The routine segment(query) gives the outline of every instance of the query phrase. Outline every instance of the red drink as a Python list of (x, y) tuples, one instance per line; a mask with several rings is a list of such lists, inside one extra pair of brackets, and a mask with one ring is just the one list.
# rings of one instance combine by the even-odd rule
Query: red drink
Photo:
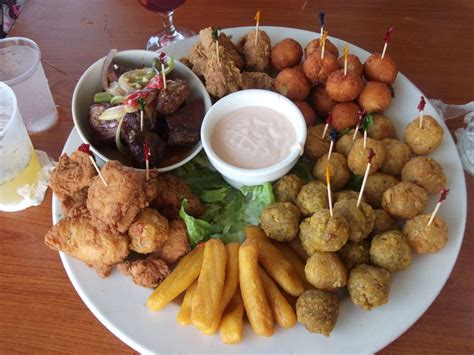
[(147, 9), (154, 12), (159, 12), (161, 13), (166, 12), (170, 12), (178, 8), (179, 7), (183, 4), (184, 4), (185, 0), (138, 0), (139, 3)]

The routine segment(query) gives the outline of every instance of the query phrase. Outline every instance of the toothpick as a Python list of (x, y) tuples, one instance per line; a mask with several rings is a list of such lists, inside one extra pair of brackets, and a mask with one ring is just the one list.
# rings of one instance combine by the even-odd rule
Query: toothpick
[(328, 201), (330, 213), (330, 216), (333, 217), (332, 199), (331, 186), (330, 181), (330, 177), (329, 166), (326, 166), (326, 172), (325, 170), (327, 188), (328, 196)]
[(352, 139), (354, 141), (356, 137), (358, 131), (361, 125), (362, 121), (363, 118), (366, 113), (367, 112), (363, 109), (362, 109), (358, 111), (358, 119), (354, 133)]
[(328, 129), (332, 124), (332, 114), (333, 113), (329, 112), (326, 120), (326, 124), (324, 130), (323, 129), (322, 139), (324, 139)]
[(391, 34), (393, 30), (393, 27), (390, 27), (387, 31), (385, 36), (384, 38), (384, 42), (385, 40), (383, 51), (381, 57), (381, 59), (385, 59), (384, 58), (388, 45), (388, 41), (389, 42), (391, 38)]
[(348, 60), (348, 44), (346, 43), (344, 47), (344, 76), (348, 75), (347, 74)]
[(358, 199), (357, 202), (357, 207), (359, 207), (362, 200), (362, 198), (365, 187), (369, 173), (371, 167), (371, 163), (373, 158), (375, 155), (375, 154), (372, 148), (370, 148), (368, 154), (368, 163), (365, 171), (363, 180), (360, 192), (359, 193)]
[(166, 77), (165, 69), (163, 61), (161, 64), (162, 80), (163, 78), (164, 89), (166, 89), (167, 88)]
[(442, 203), (446, 200), (447, 196), (449, 193), (449, 189), (443, 188), (440, 192), (440, 198), (434, 210), (431, 215), (430, 219), (427, 225), (428, 226), (430, 226), (432, 223)]
[(320, 23), (320, 33), (321, 37), (324, 32), (324, 23), (325, 13), (324, 11), (320, 11), (319, 15)]
[(367, 143), (367, 130), (364, 130), (364, 136), (363, 147), (365, 150)]
[(141, 108), (140, 110), (140, 131), (143, 132), (144, 120), (143, 110)]
[(420, 99), (420, 101), (417, 107), (420, 113), (420, 119), (419, 128), (421, 129), (423, 126), (423, 116), (425, 105), (426, 104), (425, 100), (423, 96), (421, 96)]
[(98, 174), (102, 181), (105, 186), (108, 187), (108, 185), (105, 179), (96, 163), (93, 157), (94, 156), (89, 155), (89, 158)]
[(328, 154), (328, 156), (327, 160), (330, 160), (331, 154), (333, 150), (334, 142), (336, 141), (337, 137), (337, 132), (332, 126), (331, 128), (330, 135), (331, 143), (330, 141), (330, 146)]
[(260, 16), (260, 10), (258, 10), (254, 19), (256, 20), (255, 38), (255, 46), (257, 45), (258, 39)]
[(145, 140), (144, 147), (145, 162), (146, 168), (146, 181), (149, 181), (149, 158), (150, 154), (148, 141)]
[(329, 33), (326, 31), (324, 31), (321, 38), (321, 46), (322, 50), (321, 51), (321, 61), (324, 57), (325, 49), (327, 34)]

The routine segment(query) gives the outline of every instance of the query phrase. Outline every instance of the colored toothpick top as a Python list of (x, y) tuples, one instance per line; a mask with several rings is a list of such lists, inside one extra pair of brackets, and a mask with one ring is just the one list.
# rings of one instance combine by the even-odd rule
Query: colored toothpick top
[(331, 112), (329, 112), (326, 120), (326, 124), (324, 130), (323, 129), (322, 139), (324, 139), (327, 132), (328, 128), (332, 126), (332, 116)]
[(362, 109), (358, 111), (358, 119), (354, 133), (352, 139), (354, 141), (356, 137), (358, 131), (361, 125), (363, 117), (364, 117), (366, 113), (365, 109)]
[(330, 137), (331, 143), (330, 141), (330, 146), (328, 154), (328, 158), (326, 159), (330, 160), (330, 159), (334, 145), (335, 141), (336, 142), (338, 134), (337, 133), (336, 128), (335, 130), (332, 126), (330, 132)]
[(149, 148), (149, 144), (147, 140), (145, 140), (144, 147), (144, 154), (146, 169), (146, 179), (148, 182), (149, 178), (149, 159), (150, 153)]
[(443, 188), (440, 192), (440, 197), (438, 202), (433, 212), (427, 225), (428, 226), (430, 226), (432, 223), (441, 205), (446, 199), (450, 191), (449, 189), (445, 188)]
[(328, 197), (328, 203), (330, 212), (330, 216), (333, 217), (332, 198), (331, 188), (330, 179), (330, 171), (329, 166), (326, 166), (326, 170), (325, 172), (327, 189)]
[(348, 75), (347, 74), (348, 58), (348, 44), (346, 43), (344, 47), (344, 76)]
[(375, 153), (373, 149), (371, 148), (369, 148), (367, 157), (367, 161), (368, 161), (367, 165), (362, 184), (359, 194), (357, 202), (357, 207), (359, 207), (362, 199), (363, 194), (367, 180), (371, 166), (372, 160), (375, 155)]
[(255, 47), (257, 44), (258, 40), (258, 36), (259, 26), (261, 14), (260, 10), (259, 9), (256, 13), (255, 18), (254, 18), (256, 22), (256, 27), (255, 32), (256, 30), (255, 37)]
[(423, 124), (423, 114), (426, 102), (424, 97), (422, 95), (420, 98), (420, 101), (417, 107), (418, 111), (419, 109), (420, 115), (419, 128), (422, 128)]
[(387, 31), (384, 38), (384, 46), (383, 51), (381, 57), (381, 59), (383, 59), (385, 55), (388, 45), (389, 42), (391, 38), (391, 34), (393, 30), (393, 27), (390, 27)]
[(90, 160), (98, 174), (102, 181), (105, 186), (108, 187), (108, 185), (100, 170), (95, 161), (93, 153), (90, 150), (90, 145), (88, 144), (81, 144), (78, 148), (77, 150), (85, 153), (89, 155), (88, 156)]
[(320, 25), (320, 34), (322, 35), (324, 31), (324, 25), (325, 13), (324, 11), (320, 11), (319, 15)]
[(324, 31), (321, 38), (321, 59), (323, 59), (324, 58), (325, 50), (326, 43), (328, 31)]

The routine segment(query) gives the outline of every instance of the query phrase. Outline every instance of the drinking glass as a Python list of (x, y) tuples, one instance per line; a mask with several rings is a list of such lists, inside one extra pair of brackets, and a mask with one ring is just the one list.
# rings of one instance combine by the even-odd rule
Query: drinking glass
[(41, 61), (41, 54), (38, 45), (33, 41), (29, 39), (20, 37), (13, 37), (0, 40), (0, 82), (4, 82), (14, 91), (18, 101), (18, 105), (25, 124), (28, 131), (33, 134), (42, 132), (52, 127), (57, 120), (57, 112), (44, 70)]
[(175, 27), (173, 23), (173, 14), (175, 10), (185, 2), (185, 0), (138, 0), (139, 3), (147, 9), (154, 12), (158, 12), (161, 16), (163, 21), (163, 31), (154, 34), (149, 38), (146, 49), (152, 51), (156, 51), (168, 45), (192, 36), (196, 34), (192, 30), (181, 27)]
[(17, 211), (26, 207), (22, 205), (23, 198), (18, 192), (18, 188), (25, 185), (34, 185), (39, 180), (41, 167), (38, 160), (27, 131), (23, 122), (22, 117), (18, 109), (17, 100), (14, 93), (11, 88), (4, 83), (0, 82), (0, 210), (9, 212), (13, 211)]

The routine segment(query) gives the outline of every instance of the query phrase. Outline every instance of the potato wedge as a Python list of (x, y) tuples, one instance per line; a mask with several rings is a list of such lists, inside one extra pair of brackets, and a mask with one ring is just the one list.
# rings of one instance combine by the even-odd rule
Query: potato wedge
[(245, 227), (245, 233), (247, 239), (255, 240), (258, 244), (259, 252), (259, 261), (274, 280), (289, 294), (296, 297), (302, 294), (305, 290), (303, 282), (293, 265), (286, 259), (276, 246), (274, 246), (259, 227), (249, 225)]
[(225, 280), (224, 287), (221, 299), (219, 311), (214, 320), (213, 325), (209, 328), (203, 331), (206, 334), (210, 335), (215, 334), (218, 329), (221, 318), (227, 305), (230, 301), (234, 294), (238, 286), (239, 280), (239, 256), (238, 258), (240, 244), (236, 242), (226, 244), (227, 255), (227, 259), (225, 275)]
[(170, 274), (153, 292), (147, 300), (147, 305), (150, 310), (159, 310), (163, 308), (189, 287), (199, 276), (204, 254), (204, 247), (197, 247), (182, 258), (176, 267)]
[(177, 318), (177, 323), (184, 326), (192, 324), (191, 323), (192, 298), (197, 285), (197, 281), (194, 281), (192, 285), (187, 289), (178, 313)]
[(240, 246), (239, 253), (239, 279), (242, 297), (248, 319), (252, 328), (257, 335), (265, 336), (269, 336), (273, 335), (274, 329), (274, 324), (272, 311), (267, 301), (263, 284), (259, 273), (258, 258), (259, 252), (257, 240), (248, 239)]
[(276, 323), (283, 328), (289, 328), (293, 327), (296, 323), (296, 314), (292, 307), (288, 302), (273, 281), (264, 270), (260, 267), (259, 269), (262, 282), (264, 286), (266, 297), (269, 304), (272, 309), (273, 317)]
[(234, 294), (226, 308), (223, 314), (222, 319), (220, 323), (220, 335), (223, 342), (227, 344), (235, 344), (241, 342), (243, 338), (243, 322), (244, 306), (241, 294), (240, 289), (236, 289)]
[(201, 270), (199, 277), (197, 286), (192, 299), (192, 312), (191, 314), (192, 324), (201, 330), (205, 330), (211, 327), (218, 315), (225, 281), (225, 274), (227, 258), (227, 252), (224, 243), (219, 239), (211, 239), (205, 243), (204, 254)]
[(314, 288), (306, 279), (304, 268), (305, 268), (305, 264), (291, 248), (287, 243), (279, 243), (274, 243), (286, 259), (291, 263), (302, 280), (304, 285), (305, 289), (306, 290)]

